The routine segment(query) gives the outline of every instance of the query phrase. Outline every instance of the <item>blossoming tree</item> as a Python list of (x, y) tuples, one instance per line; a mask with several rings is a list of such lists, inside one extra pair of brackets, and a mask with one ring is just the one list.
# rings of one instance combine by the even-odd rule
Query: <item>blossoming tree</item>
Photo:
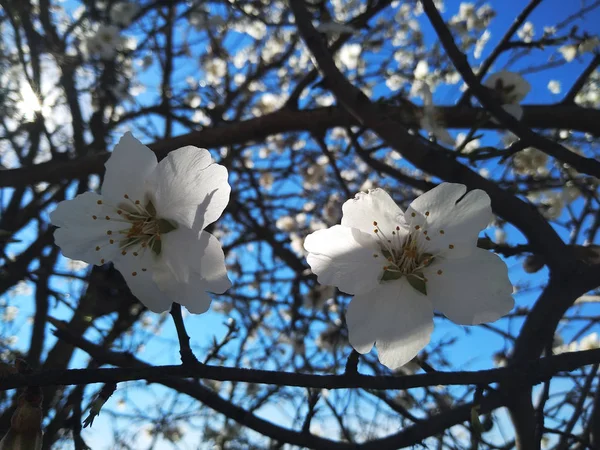
[(0, 189), (0, 449), (312, 448), (317, 449), (473, 448), (584, 449), (600, 446), (599, 338), (600, 218), (598, 139), (600, 132), (600, 2), (539, 0), (485, 4), (445, 0), (134, 1), (5, 0), (0, 11)]

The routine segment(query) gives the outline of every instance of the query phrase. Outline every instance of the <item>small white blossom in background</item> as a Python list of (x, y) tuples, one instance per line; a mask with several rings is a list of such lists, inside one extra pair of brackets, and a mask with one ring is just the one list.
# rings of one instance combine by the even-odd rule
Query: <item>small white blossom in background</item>
[(139, 5), (133, 2), (120, 2), (113, 5), (110, 11), (110, 18), (113, 23), (117, 25), (122, 27), (126, 27), (130, 25), (133, 19), (140, 9)]
[(572, 61), (576, 56), (581, 54), (588, 53), (593, 53), (600, 45), (600, 40), (597, 36), (588, 37), (578, 44), (572, 44), (561, 46), (558, 50), (562, 55), (564, 59), (568, 62)]
[(546, 175), (549, 171), (547, 167), (548, 158), (547, 154), (533, 147), (529, 147), (515, 154), (512, 161), (512, 168), (514, 172), (520, 175), (528, 175), (533, 176)]
[(205, 73), (205, 78), (206, 82), (210, 85), (217, 85), (222, 83), (225, 76), (227, 72), (227, 62), (220, 58), (210, 58), (205, 61), (202, 67)]
[(485, 30), (481, 37), (477, 40), (474, 51), (474, 57), (477, 59), (481, 58), (484, 48), (487, 43), (491, 37), (491, 33), (489, 30)]
[(276, 220), (276, 227), (281, 230), (284, 231), (289, 232), (295, 229), (296, 227), (296, 222), (293, 217), (287, 216), (283, 216)]
[(419, 85), (418, 92), (423, 100), (423, 115), (420, 121), (420, 126), (436, 139), (438, 141), (450, 146), (455, 146), (455, 140), (443, 125), (438, 112), (433, 103), (433, 97), (429, 86), (424, 82), (417, 82)]
[(518, 120), (522, 119), (523, 111), (519, 103), (524, 99), (531, 89), (530, 85), (520, 74), (507, 71), (500, 71), (489, 76), (484, 83), (485, 86), (493, 90), (499, 102), (502, 104), (505, 111), (513, 116)]
[(224, 293), (230, 286), (225, 266), (223, 250), (218, 240), (203, 229), (220, 217), (229, 199), (230, 189), (226, 167), (214, 163), (208, 150), (189, 146), (173, 151), (159, 163), (152, 151), (128, 133), (122, 137), (106, 163), (106, 171), (100, 195), (90, 192), (79, 195), (71, 200), (61, 202), (50, 216), (51, 222), (59, 228), (55, 231), (55, 241), (66, 257), (98, 265), (111, 261), (124, 277), (132, 293), (153, 312), (168, 311), (173, 301), (182, 304), (192, 313), (203, 313), (209, 308), (211, 299), (207, 292)]
[(568, 62), (572, 61), (576, 56), (577, 54), (577, 45), (564, 45), (566, 46), (561, 46), (558, 50), (562, 55), (564, 59)]
[(561, 85), (560, 81), (555, 80), (551, 80), (548, 84), (548, 90), (553, 94), (560, 94), (561, 90)]
[(360, 353), (368, 353), (376, 343), (380, 362), (394, 370), (404, 365), (428, 344), (433, 327), (433, 308), (439, 310), (455, 323), (473, 325), (497, 320), (512, 309), (514, 302), (506, 265), (498, 256), (476, 247), (479, 232), (491, 222), (492, 214), (489, 195), (480, 190), (474, 190), (466, 194), (466, 186), (459, 184), (443, 183), (412, 202), (406, 212), (402, 211), (385, 191), (378, 189), (362, 193), (344, 203), (341, 224), (313, 233), (306, 238), (304, 246), (308, 252), (307, 261), (321, 284), (335, 286), (343, 292), (354, 295), (346, 314), (350, 345)]
[(565, 205), (565, 200), (562, 192), (548, 191), (543, 193), (539, 207), (541, 211), (543, 216), (551, 220), (555, 220), (559, 218)]
[(583, 351), (596, 349), (600, 348), (600, 339), (597, 333), (594, 332), (585, 336), (579, 341), (572, 341), (571, 343), (567, 344), (558, 345), (553, 348), (554, 354), (559, 354), (569, 352)]
[(308, 309), (321, 309), (325, 304), (329, 300), (334, 297), (335, 290), (332, 286), (318, 285), (309, 292), (304, 298), (304, 307)]
[(361, 45), (357, 43), (344, 45), (340, 50), (336, 58), (345, 68), (349, 70), (353, 70), (357, 68), (359, 61), (359, 57), (362, 49)]
[(15, 306), (11, 305), (7, 306), (6, 306), (2, 315), (2, 321), (5, 322), (13, 322), (17, 317), (19, 312), (19, 308)]
[(95, 34), (87, 38), (85, 43), (88, 54), (93, 57), (97, 57), (104, 60), (109, 60), (114, 57), (118, 49), (122, 47), (124, 41), (121, 36), (119, 28), (113, 25), (100, 25)]
[(456, 148), (462, 148), (461, 152), (467, 154), (471, 153), (479, 148), (481, 144), (479, 139), (472, 139), (468, 142), (464, 145), (465, 139), (467, 139), (467, 134), (461, 132), (457, 135), (456, 142)]
[(522, 27), (517, 33), (518, 36), (523, 42), (528, 43), (532, 42), (533, 38), (535, 34), (534, 25), (530, 22), (526, 22)]

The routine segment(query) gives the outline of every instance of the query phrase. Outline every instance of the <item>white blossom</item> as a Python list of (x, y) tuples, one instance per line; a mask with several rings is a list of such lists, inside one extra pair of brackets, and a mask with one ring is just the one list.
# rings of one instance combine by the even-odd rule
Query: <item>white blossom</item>
[(519, 74), (507, 71), (500, 71), (489, 76), (484, 83), (485, 86), (495, 91), (496, 96), (502, 105), (506, 112), (512, 115), (518, 120), (522, 119), (523, 111), (520, 104), (529, 92), (531, 88), (530, 84)]
[(123, 39), (121, 38), (119, 29), (115, 26), (111, 25), (100, 25), (95, 34), (87, 38), (86, 43), (86, 48), (89, 55), (105, 60), (109, 60), (113, 58), (116, 52), (123, 44)]
[(507, 275), (507, 267), (498, 256), (476, 246), (479, 232), (488, 225), (492, 218), (489, 195), (479, 189), (466, 194), (466, 186), (459, 184), (443, 183), (412, 202), (406, 212), (402, 211), (385, 191), (378, 189), (362, 193), (344, 203), (341, 224), (313, 233), (306, 238), (304, 246), (308, 252), (307, 261), (321, 284), (335, 286), (345, 293), (354, 295), (346, 314), (350, 343), (359, 353), (368, 353), (376, 342), (380, 362), (394, 370), (410, 361), (429, 341), (433, 326), (433, 308), (439, 310), (455, 323), (472, 325), (496, 320), (512, 309), (514, 302), (511, 296), (512, 287)]
[(544, 175), (548, 173), (547, 165), (548, 159), (547, 154), (533, 147), (529, 147), (519, 152), (513, 157), (512, 166), (514, 172), (521, 175), (528, 175), (533, 176)]
[(518, 36), (523, 42), (528, 43), (532, 42), (535, 32), (533, 23), (527, 21), (517, 33)]
[(559, 94), (561, 91), (561, 85), (560, 81), (555, 80), (551, 80), (548, 84), (548, 90), (553, 94)]
[(450, 146), (455, 146), (455, 140), (441, 122), (438, 111), (433, 104), (433, 97), (429, 86), (424, 82), (417, 82), (419, 85), (418, 91), (423, 100), (423, 115), (420, 121), (420, 126), (440, 142)]
[(98, 265), (111, 261), (122, 274), (133, 294), (153, 312), (167, 311), (175, 300), (193, 313), (204, 313), (209, 307), (211, 300), (207, 292), (224, 293), (230, 286), (225, 266), (223, 250), (218, 240), (203, 229), (219, 218), (228, 202), (230, 191), (226, 168), (215, 163), (207, 150), (189, 146), (173, 151), (159, 163), (152, 151), (127, 133), (120, 140), (106, 163), (106, 171), (100, 195), (90, 192), (79, 195), (71, 200), (61, 202), (50, 216), (52, 224), (59, 227), (55, 232), (55, 241), (66, 257)]
[(135, 16), (139, 10), (139, 5), (133, 2), (119, 2), (112, 7), (110, 11), (110, 17), (112, 22), (122, 27), (127, 27), (132, 21)]

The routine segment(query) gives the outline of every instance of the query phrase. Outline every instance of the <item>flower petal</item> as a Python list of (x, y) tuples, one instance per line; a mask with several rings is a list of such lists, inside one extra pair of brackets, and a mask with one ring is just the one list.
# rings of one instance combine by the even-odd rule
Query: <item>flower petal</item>
[(374, 228), (373, 221), (377, 222), (379, 227), (386, 232), (394, 230), (399, 221), (402, 217), (402, 211), (397, 205), (387, 192), (382, 189), (379, 188), (370, 190), (366, 193), (362, 192), (357, 193), (354, 199), (351, 199), (345, 202), (342, 207), (343, 215), (341, 222), (343, 226), (356, 228), (365, 233), (372, 235)]
[(106, 216), (114, 215), (114, 210), (103, 203), (100, 195), (90, 192), (78, 195), (74, 199), (61, 202), (57, 205), (56, 209), (50, 213), (50, 219), (52, 224), (59, 227), (54, 234), (56, 245), (60, 247), (64, 256), (72, 259), (84, 261), (91, 264), (101, 265), (105, 262), (113, 260), (119, 249), (117, 241), (110, 245), (111, 236), (106, 233), (110, 230), (117, 236), (120, 229), (127, 228), (122, 223), (106, 220)]
[(414, 200), (406, 211), (405, 216), (406, 221), (413, 231), (418, 229), (421, 243), (425, 246), (426, 252), (436, 255), (442, 253), (445, 258), (455, 258), (467, 256), (476, 246), (477, 240), (480, 231), (488, 226), (492, 218), (491, 202), (489, 196), (483, 191), (478, 189), (470, 191), (465, 195), (466, 185), (451, 183), (442, 183)]
[(412, 289), (404, 277), (403, 278), (395, 281), (382, 283), (374, 290), (354, 297), (350, 303), (346, 315), (350, 344), (360, 353), (365, 353), (369, 351), (375, 341), (377, 348), (380, 362), (391, 369), (396, 369), (410, 361), (423, 348), (428, 344), (433, 328), (433, 309), (428, 298)]
[(436, 261), (423, 272), (428, 279), (427, 285), (428, 295), (434, 307), (455, 323), (469, 325), (495, 321), (509, 312), (514, 307), (514, 301), (511, 295), (513, 289), (508, 277), (508, 270), (506, 264), (496, 254), (480, 249), (474, 249), (470, 256), (460, 259)]
[(503, 109), (509, 114), (513, 116), (516, 120), (521, 120), (523, 116), (524, 112), (522, 107), (520, 105), (516, 104), (505, 104), (507, 105), (503, 105)]
[(304, 247), (309, 253), (307, 261), (313, 272), (317, 275), (319, 283), (338, 287), (342, 291), (349, 294), (356, 294), (369, 292), (378, 285), (386, 260), (380, 256), (374, 257), (380, 250), (376, 240), (372, 237), (356, 228), (352, 228), (336, 225), (328, 229), (319, 230), (306, 237)]
[(159, 163), (156, 170), (149, 179), (149, 186), (154, 196), (156, 210), (159, 217), (175, 220), (179, 224), (199, 231), (218, 219), (227, 205), (231, 189), (227, 181), (228, 173), (224, 166), (214, 163), (208, 150), (187, 146), (171, 152)]
[(170, 270), (175, 281), (182, 283), (190, 283), (194, 282), (196, 286), (202, 285), (202, 290), (221, 294), (231, 287), (231, 283), (228, 278), (223, 250), (217, 238), (205, 231), (198, 232), (185, 228), (180, 228), (162, 236), (162, 247), (161, 260)]
[(101, 190), (103, 196), (115, 206), (124, 201), (123, 198), (126, 193), (131, 200), (145, 201), (145, 182), (156, 168), (158, 163), (155, 154), (149, 148), (133, 137), (132, 132), (127, 132), (116, 145), (110, 157), (105, 164), (106, 170)]
[(173, 300), (167, 293), (163, 292), (153, 280), (153, 265), (155, 264), (154, 257), (150, 251), (145, 251), (134, 257), (132, 253), (128, 253), (124, 256), (119, 256), (114, 263), (116, 269), (120, 271), (132, 293), (143, 304), (150, 310), (157, 313), (164, 312), (170, 310)]

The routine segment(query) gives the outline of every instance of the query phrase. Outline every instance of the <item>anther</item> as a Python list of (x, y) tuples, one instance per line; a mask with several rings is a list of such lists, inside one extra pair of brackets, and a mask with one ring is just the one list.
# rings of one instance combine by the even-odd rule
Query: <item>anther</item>
[(111, 230), (107, 230), (107, 235), (111, 235), (112, 233), (112, 231)]
[(374, 233), (378, 233), (380, 231), (378, 229), (374, 229), (373, 231)]
[(112, 239), (110, 239), (109, 242), (110, 244), (114, 244), (114, 240)]
[(426, 240), (429, 241), (431, 240), (429, 236), (426, 236)]
[(120, 210), (117, 210), (117, 214), (121, 215), (122, 214), (122, 210), (118, 209)]
[(93, 220), (97, 220), (97, 216), (95, 215), (92, 216)]
[(425, 216), (429, 216), (430, 212), (428, 211), (426, 211), (425, 214)]
[(412, 212), (414, 213), (411, 213), (411, 217), (416, 217), (416, 213)]
[(138, 256), (138, 253), (137, 252), (133, 252), (134, 257), (135, 256)]
[(373, 225), (376, 226), (377, 226), (377, 222), (375, 221), (373, 221)]
[(140, 203), (139, 199), (138, 201), (137, 199), (135, 202), (136, 205), (139, 205)]
[(454, 249), (454, 245), (450, 244), (449, 247), (449, 249)]
[(398, 226), (396, 226), (396, 231), (399, 231), (400, 229), (400, 227)]
[(373, 254), (373, 257), (376, 258), (378, 257), (378, 254)]
[(148, 270), (145, 268), (140, 269), (144, 272), (145, 272)]
[(101, 264), (104, 264), (105, 262), (104, 258), (103, 260), (102, 258), (100, 261)]
[(129, 199), (129, 196), (126, 194), (124, 194), (124, 198), (127, 199)]
[(415, 230), (419, 230), (420, 228), (419, 224), (418, 226), (417, 224), (415, 227)]
[(426, 229), (424, 232), (423, 230), (423, 234), (426, 235), (428, 235), (426, 234), (428, 233)]
[(96, 246), (95, 250), (98, 251), (100, 250), (100, 246)]
[(121, 253), (122, 255), (126, 255), (127, 253), (124, 249)]
[(100, 205), (102, 204), (102, 200), (97, 200), (97, 204)]
[(440, 230), (439, 233), (443, 235), (444, 234), (445, 234), (444, 230)]
[(137, 274), (137, 272), (132, 272), (132, 276), (136, 276)]
[(439, 275), (440, 275), (444, 272), (442, 270), (438, 270), (437, 273)]
[(105, 217), (106, 220), (110, 220), (110, 218), (108, 215), (106, 216)]

